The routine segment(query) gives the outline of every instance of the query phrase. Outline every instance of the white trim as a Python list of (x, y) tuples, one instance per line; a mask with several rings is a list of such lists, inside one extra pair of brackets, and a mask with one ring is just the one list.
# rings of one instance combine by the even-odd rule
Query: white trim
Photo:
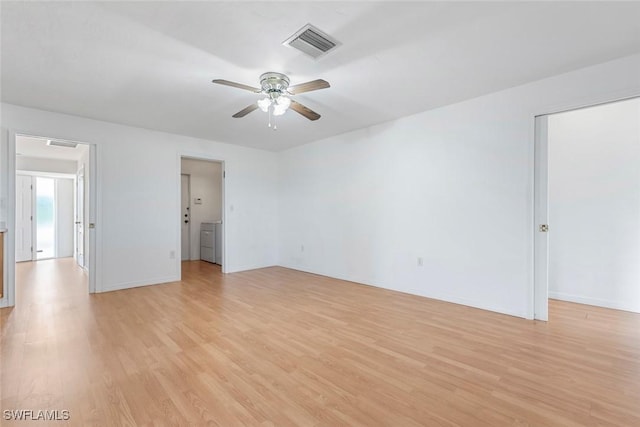
[(640, 97), (640, 91), (635, 91), (638, 89), (624, 89), (626, 90), (615, 91), (611, 93), (588, 97), (576, 101), (554, 104), (542, 107), (532, 112), (534, 117), (554, 114), (582, 109), (610, 103), (617, 102)]
[(547, 108), (542, 112), (538, 114), (535, 114), (535, 117), (541, 116), (545, 116), (584, 109), (628, 100), (634, 99), (640, 97), (640, 93), (633, 93), (629, 94), (627, 91), (623, 91), (607, 96), (594, 97), (590, 100), (586, 99), (582, 101), (569, 104), (560, 104)]
[(640, 313), (640, 305), (611, 300), (579, 296), (560, 292), (549, 291), (549, 298), (582, 304), (621, 310), (628, 311), (636, 313)]
[[(102, 229), (100, 226), (101, 198), (101, 185), (100, 170), (98, 166), (98, 146), (94, 143), (89, 143), (89, 162), (90, 166), (89, 171), (89, 223), (95, 223), (97, 228), (92, 229), (88, 229), (89, 235), (89, 256), (87, 261), (89, 270), (89, 293), (93, 293), (100, 292), (102, 288), (102, 275), (98, 273), (102, 265), (101, 248), (97, 243), (102, 241)], [(86, 184), (86, 169), (85, 171), (85, 186)], [(87, 202), (85, 197), (84, 204)], [(86, 217), (83, 221), (87, 221)]]
[[(181, 159), (201, 160), (220, 163), (223, 176), (221, 180), (221, 204), (222, 238), (222, 263), (221, 270), (225, 275), (228, 271), (227, 267), (229, 264), (227, 254), (227, 229), (228, 231), (226, 212), (227, 207), (226, 202), (226, 168), (227, 170), (226, 160), (206, 153), (183, 151), (177, 152), (177, 184), (176, 188), (177, 212), (177, 218), (182, 219), (181, 204), (181, 182), (182, 168)], [(181, 225), (180, 221), (176, 221), (177, 226), (176, 255), (181, 253)], [(176, 256), (176, 268), (178, 272), (178, 280), (181, 280), (181, 256)]]
[[(6, 272), (5, 281), (5, 295), (0, 301), (0, 307), (9, 307), (15, 305), (15, 237), (16, 157), (16, 136), (25, 136), (53, 139), (88, 145), (90, 150), (90, 173), (89, 177), (90, 205), (89, 222), (96, 224), (100, 218), (99, 212), (101, 196), (100, 175), (99, 175), (97, 146), (95, 142), (78, 141), (62, 136), (50, 134), (45, 137), (26, 130), (7, 129), (7, 168), (6, 173), (7, 193), (7, 220), (5, 236), (5, 268)], [(96, 241), (101, 241), (101, 229), (96, 225), (96, 229), (90, 230), (89, 244), (90, 248), (89, 265), (89, 293), (100, 292), (101, 288), (101, 277), (98, 272), (102, 264), (100, 248)]]
[[(182, 176), (187, 176), (188, 208), (188, 222), (187, 226), (188, 230), (187, 233), (188, 237), (187, 258), (183, 260), (182, 247), (182, 229), (180, 228), (181, 247), (180, 256), (181, 261), (185, 261), (192, 260), (191, 247), (191, 237), (192, 229), (191, 231), (192, 220), (191, 197), (191, 174), (181, 173), (180, 188), (181, 201), (180, 202), (180, 221), (184, 221), (183, 220), (182, 201)], [(181, 222), (180, 227), (182, 227), (182, 222)]]
[(37, 254), (38, 230), (37, 225), (37, 177), (32, 176), (31, 179), (31, 245), (31, 261), (38, 261)]
[(179, 276), (173, 275), (171, 276), (167, 276), (150, 279), (146, 279), (141, 281), (124, 282), (110, 285), (106, 287), (99, 291), (100, 293), (109, 292), (147, 286), (176, 282), (180, 280)]
[[(8, 304), (9, 297), (8, 296), (8, 281), (7, 277), (8, 275), (7, 262), (7, 258), (5, 255), (0, 262), (3, 262), (2, 277), (3, 288), (2, 291), (2, 298), (0, 298), (0, 308), (6, 307), (10, 306)], [(7, 243), (8, 239), (6, 238), (7, 230), (3, 229), (0, 233), (0, 239), (3, 239), (4, 248), (2, 249), (7, 250)]]
[[(289, 267), (282, 264), (273, 264), (269, 265), (259, 264), (249, 264), (245, 265), (237, 266), (226, 271), (227, 274), (242, 272), (267, 268), (278, 267), (289, 268), (287, 269), (297, 270), (305, 272), (319, 275), (323, 275), (327, 277), (334, 277), (332, 276), (327, 276), (322, 273), (317, 273), (310, 271), (303, 270), (298, 267)], [(340, 280), (352, 281), (354, 280), (344, 279), (336, 277)]]
[(541, 232), (539, 228), (541, 224), (548, 224), (548, 116), (539, 116), (535, 118), (534, 169), (534, 222), (533, 227), (534, 239), (534, 283), (532, 299), (533, 307), (528, 308), (534, 319), (548, 321), (548, 232)]
[(34, 171), (16, 170), (16, 175), (21, 175), (51, 178), (76, 179), (76, 175), (74, 174), (64, 173), (46, 172)]
[[(522, 318), (524, 317), (524, 313), (515, 311), (509, 306), (503, 306), (487, 304), (479, 304), (474, 300), (470, 300), (446, 293), (438, 293), (430, 294), (421, 289), (407, 289), (403, 290), (388, 286), (381, 283), (371, 284), (355, 280), (341, 276), (328, 276), (324, 273), (300, 267), (293, 267), (285, 265), (277, 265), (280, 267), (288, 269), (335, 279), (350, 282), (364, 286), (369, 286), (420, 297), (456, 304), (477, 309), (485, 310), (494, 312), (495, 314), (512, 316)], [(258, 269), (269, 268), (269, 266), (258, 266), (246, 269)], [(246, 271), (244, 268), (237, 271)]]
[[(87, 272), (88, 269), (85, 266), (84, 256), (85, 250), (84, 229), (82, 233), (82, 239), (79, 239), (78, 232), (79, 227), (78, 222), (84, 227), (85, 220), (84, 219), (86, 209), (85, 202), (85, 165), (78, 160), (77, 165), (77, 170), (74, 176), (74, 258), (77, 264), (83, 271)], [(79, 194), (79, 183), (82, 179), (83, 184), (82, 189), (82, 204), (80, 205), (78, 194)], [(79, 241), (82, 240), (82, 245), (83, 249), (82, 256), (82, 260), (80, 260), (79, 251)], [(78, 221), (81, 217), (83, 221)]]
[(6, 148), (7, 159), (6, 182), (8, 187), (6, 192), (7, 198), (7, 209), (6, 213), (7, 219), (5, 237), (4, 265), (5, 275), (5, 282), (3, 297), (0, 301), (0, 307), (9, 307), (15, 305), (15, 209), (16, 187), (16, 153), (15, 140), (16, 132), (12, 130), (8, 129), (6, 134), (7, 140), (7, 150)]
[[(553, 114), (581, 109), (604, 104), (640, 97), (640, 93), (635, 89), (627, 89), (619, 91), (615, 91), (611, 93), (588, 97), (580, 100), (561, 103), (539, 108), (530, 112), (530, 117), (534, 118), (534, 124), (536, 118)], [(532, 215), (530, 225), (533, 229), (534, 237), (531, 243), (531, 251), (529, 273), (530, 282), (527, 297), (527, 319), (534, 319), (536, 307), (535, 297), (536, 293), (536, 282), (537, 260), (543, 256), (541, 252), (536, 256), (537, 245), (535, 236), (539, 234), (535, 228), (541, 222), (537, 222), (536, 209), (537, 198), (536, 194), (538, 187), (542, 184), (537, 181), (542, 176), (538, 170), (539, 166), (534, 153), (534, 163), (531, 178), (533, 185), (533, 193), (531, 209)], [(529, 142), (536, 153), (537, 138), (535, 126)], [(549, 164), (544, 165), (545, 171)], [(541, 288), (537, 295), (541, 295)], [(539, 272), (537, 278), (541, 278)], [(548, 247), (546, 256), (548, 257)]]

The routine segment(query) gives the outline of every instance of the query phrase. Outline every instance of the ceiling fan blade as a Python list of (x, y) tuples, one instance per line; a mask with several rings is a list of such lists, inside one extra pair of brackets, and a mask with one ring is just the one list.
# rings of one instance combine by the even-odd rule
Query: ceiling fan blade
[(327, 81), (320, 79), (308, 82), (295, 85), (288, 88), (288, 92), (294, 95), (307, 92), (313, 91), (330, 87), (330, 85)]
[(319, 114), (305, 106), (293, 100), (292, 99), (290, 106), (291, 109), (302, 115), (312, 121), (314, 121), (320, 118), (320, 114)]
[(216, 80), (212, 80), (212, 83), (224, 85), (242, 89), (250, 91), (256, 93), (260, 93), (262, 89), (260, 89), (239, 83), (234, 82), (222, 79), (214, 79)]
[(245, 116), (258, 108), (258, 106), (255, 102), (235, 114), (231, 117), (236, 118), (241, 118)]

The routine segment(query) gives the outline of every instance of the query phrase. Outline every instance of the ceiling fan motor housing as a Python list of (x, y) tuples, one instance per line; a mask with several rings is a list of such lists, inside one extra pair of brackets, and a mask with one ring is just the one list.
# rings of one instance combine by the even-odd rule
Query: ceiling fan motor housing
[(267, 94), (273, 99), (274, 99), (286, 92), (290, 82), (288, 77), (283, 74), (275, 72), (268, 72), (260, 75), (260, 82), (263, 93)]

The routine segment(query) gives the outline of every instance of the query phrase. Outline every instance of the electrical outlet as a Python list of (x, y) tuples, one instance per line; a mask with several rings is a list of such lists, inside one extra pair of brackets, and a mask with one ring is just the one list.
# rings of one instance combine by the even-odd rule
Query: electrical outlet
[(173, 250), (172, 249), (169, 253), (169, 259), (175, 259), (175, 251)]
[(418, 257), (417, 260), (417, 265), (420, 267), (422, 267), (424, 263), (422, 257)]

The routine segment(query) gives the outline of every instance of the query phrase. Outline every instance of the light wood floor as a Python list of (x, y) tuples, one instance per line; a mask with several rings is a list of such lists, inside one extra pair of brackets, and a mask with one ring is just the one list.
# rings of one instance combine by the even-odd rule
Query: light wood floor
[(640, 315), (556, 301), (550, 303), (550, 323), (536, 322), (280, 268), (270, 268), (223, 276), (218, 267), (202, 262), (184, 262), (182, 282), (88, 296), (83, 276), (70, 260), (19, 264), (16, 308), (1, 310), (2, 347), (0, 364), (2, 409), (69, 409), (73, 425), (130, 425), (369, 426), (582, 426), (601, 425), (640, 426)]

